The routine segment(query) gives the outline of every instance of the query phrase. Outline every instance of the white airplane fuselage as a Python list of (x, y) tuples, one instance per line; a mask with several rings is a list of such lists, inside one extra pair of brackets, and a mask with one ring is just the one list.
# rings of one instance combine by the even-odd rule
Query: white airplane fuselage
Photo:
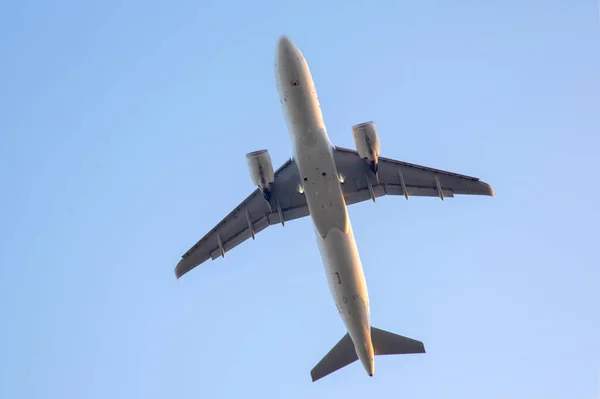
[(374, 352), (371, 337), (369, 301), (366, 282), (335, 163), (333, 156), (333, 146), (328, 137), (312, 76), (304, 56), (293, 42), (283, 35), (278, 41), (275, 67), (277, 86), (284, 114), (292, 140), (294, 160), (298, 168), (330, 289), (340, 315), (354, 344), (357, 355), (368, 374), (372, 376), (374, 372)]

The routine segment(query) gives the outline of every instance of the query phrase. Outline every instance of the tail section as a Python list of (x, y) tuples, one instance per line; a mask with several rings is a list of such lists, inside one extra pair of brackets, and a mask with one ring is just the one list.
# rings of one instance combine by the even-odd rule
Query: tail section
[[(358, 360), (353, 341), (347, 332), (343, 337), (315, 367), (311, 371), (312, 382), (316, 381)], [(372, 327), (371, 328), (371, 338), (375, 355), (410, 354), (425, 353), (424, 344), (420, 341), (415, 340)]]

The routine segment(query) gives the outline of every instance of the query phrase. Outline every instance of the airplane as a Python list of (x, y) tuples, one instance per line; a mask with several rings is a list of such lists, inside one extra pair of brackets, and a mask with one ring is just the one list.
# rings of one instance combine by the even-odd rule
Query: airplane
[(282, 34), (277, 42), (275, 70), (277, 88), (293, 149), (293, 156), (274, 172), (268, 149), (251, 152), (246, 155), (251, 180), (257, 188), (228, 215), (184, 254), (174, 270), (177, 279), (208, 259), (214, 260), (270, 226), (296, 219), (310, 216), (332, 296), (340, 316), (347, 330), (343, 337), (311, 371), (312, 382), (316, 381), (358, 360), (370, 377), (375, 372), (374, 357), (380, 355), (425, 353), (424, 344), (420, 341), (394, 334), (371, 326), (369, 298), (364, 274), (347, 209), (348, 205), (379, 198), (386, 195), (401, 195), (405, 197), (438, 197), (443, 200), (460, 194), (494, 196), (492, 187), (477, 178), (387, 158), (380, 157), (380, 141), (374, 122), (370, 121), (351, 126), (356, 150), (334, 146), (329, 139), (311, 73), (304, 55), (290, 38)]

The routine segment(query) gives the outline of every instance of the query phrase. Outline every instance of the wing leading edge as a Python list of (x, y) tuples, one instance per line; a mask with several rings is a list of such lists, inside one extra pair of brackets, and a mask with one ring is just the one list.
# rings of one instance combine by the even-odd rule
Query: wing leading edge
[(254, 239), (255, 235), (271, 225), (307, 216), (309, 212), (304, 195), (298, 190), (300, 183), (299, 173), (295, 163), (291, 158), (275, 172), (275, 180), (272, 184), (269, 202), (266, 201), (261, 191), (256, 189), (208, 233), (186, 252), (175, 268), (175, 276), (179, 278), (197, 266), (209, 259), (213, 260), (250, 238)]

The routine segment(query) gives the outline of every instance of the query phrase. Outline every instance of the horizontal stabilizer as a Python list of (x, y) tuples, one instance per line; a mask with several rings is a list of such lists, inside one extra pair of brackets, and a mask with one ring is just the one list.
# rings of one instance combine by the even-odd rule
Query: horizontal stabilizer
[(425, 353), (425, 350), (423, 342), (395, 334), (373, 327), (371, 327), (371, 337), (373, 345), (374, 353), (376, 355), (407, 354)]
[(311, 376), (313, 382), (330, 374), (350, 364), (358, 359), (353, 342), (353, 341), (347, 332), (344, 336), (330, 351), (311, 371)]
[[(343, 337), (330, 351), (311, 371), (312, 382), (316, 381), (358, 360), (358, 357), (352, 340), (347, 332)], [(371, 326), (371, 338), (375, 355), (410, 354), (425, 353), (424, 344), (420, 341), (412, 339), (385, 331)]]

